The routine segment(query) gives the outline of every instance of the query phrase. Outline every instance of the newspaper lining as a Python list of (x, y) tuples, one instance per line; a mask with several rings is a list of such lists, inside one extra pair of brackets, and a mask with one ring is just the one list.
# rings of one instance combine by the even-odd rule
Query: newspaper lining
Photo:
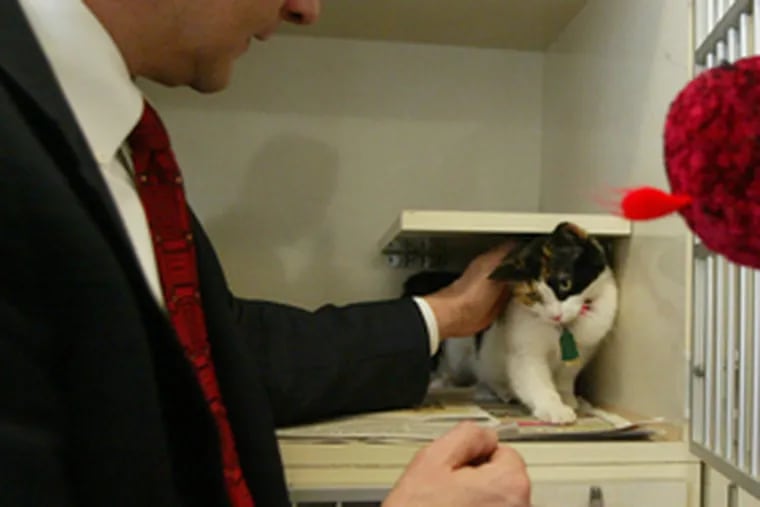
[(645, 424), (658, 421), (633, 421), (582, 402), (578, 412), (578, 420), (573, 425), (554, 425), (537, 420), (521, 405), (482, 397), (470, 389), (443, 389), (430, 392), (421, 406), (411, 409), (379, 412), (347, 417), (311, 424), (280, 429), (276, 432), (280, 439), (297, 439), (316, 440), (322, 442), (354, 440), (369, 441), (430, 441), (440, 436), (462, 421), (472, 421), (483, 426), (496, 429), (502, 441), (532, 440), (537, 441), (578, 440), (645, 439), (655, 433)]

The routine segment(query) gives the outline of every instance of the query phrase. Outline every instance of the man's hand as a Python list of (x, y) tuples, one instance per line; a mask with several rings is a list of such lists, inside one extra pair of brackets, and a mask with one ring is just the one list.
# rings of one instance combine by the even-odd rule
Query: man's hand
[(437, 320), (440, 339), (469, 336), (483, 330), (491, 324), (507, 300), (508, 293), (504, 282), (497, 282), (488, 278), (491, 273), (513, 247), (513, 243), (505, 243), (480, 255), (471, 261), (461, 277), (445, 288), (424, 297), (435, 315)]
[(480, 427), (473, 423), (463, 423), (418, 452), (381, 507), (530, 507), (530, 483), (523, 460), (516, 452), (507, 446), (499, 445), (495, 432)]

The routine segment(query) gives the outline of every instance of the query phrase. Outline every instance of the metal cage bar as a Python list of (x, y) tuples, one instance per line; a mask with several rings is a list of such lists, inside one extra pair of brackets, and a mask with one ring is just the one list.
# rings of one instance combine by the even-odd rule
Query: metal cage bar
[(708, 335), (707, 330), (707, 303), (703, 295), (707, 292), (708, 276), (708, 262), (706, 258), (695, 256), (694, 263), (692, 291), (693, 321), (693, 340), (692, 365), (691, 369), (692, 375), (690, 412), (691, 416), (691, 437), (694, 442), (699, 442), (705, 445), (707, 439), (705, 415), (707, 411), (705, 405), (707, 399), (706, 388), (706, 346), (705, 342)]
[(724, 448), (726, 429), (725, 423), (726, 381), (725, 354), (727, 337), (726, 328), (727, 317), (726, 312), (726, 301), (724, 296), (726, 292), (726, 275), (727, 261), (721, 257), (717, 257), (716, 261), (715, 286), (713, 301), (715, 312), (715, 329), (713, 373), (714, 377), (715, 401), (713, 410), (714, 420), (714, 438), (711, 446), (716, 455), (725, 456), (725, 448)]
[[(753, 317), (752, 363), (751, 373), (752, 377), (751, 390), (753, 394), (752, 410), (750, 426), (750, 473), (754, 478), (760, 478), (760, 403), (757, 398), (760, 393), (760, 313), (756, 308)], [(754, 288), (753, 286), (754, 303), (760, 302), (760, 273), (755, 272), (753, 276)]]
[(715, 259), (711, 256), (706, 259), (706, 265), (705, 320), (704, 356), (705, 360), (704, 371), (704, 391), (705, 395), (704, 404), (704, 434), (703, 445), (709, 449), (713, 448), (714, 434), (713, 423), (715, 388), (714, 350), (715, 330)]
[(741, 268), (739, 274), (739, 311), (738, 362), (737, 427), (737, 466), (741, 469), (745, 470), (749, 456), (747, 445), (748, 439), (747, 409), (748, 405), (747, 373), (747, 359), (749, 340), (752, 336), (751, 320), (751, 310), (755, 305), (755, 299), (752, 292), (751, 275), (751, 269)]
[(725, 429), (724, 454), (729, 462), (735, 462), (737, 454), (736, 422), (737, 402), (736, 398), (737, 392), (737, 354), (736, 350), (738, 331), (738, 314), (739, 300), (737, 283), (738, 267), (733, 264), (728, 264), (726, 272), (726, 292), (723, 296), (726, 300), (726, 332), (725, 369)]

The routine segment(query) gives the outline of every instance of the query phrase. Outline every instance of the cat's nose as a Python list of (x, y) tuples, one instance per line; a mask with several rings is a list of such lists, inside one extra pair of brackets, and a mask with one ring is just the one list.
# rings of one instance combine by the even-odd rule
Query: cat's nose
[(557, 315), (552, 316), (552, 320), (555, 322), (561, 322), (562, 318), (562, 316), (561, 314), (557, 314)]

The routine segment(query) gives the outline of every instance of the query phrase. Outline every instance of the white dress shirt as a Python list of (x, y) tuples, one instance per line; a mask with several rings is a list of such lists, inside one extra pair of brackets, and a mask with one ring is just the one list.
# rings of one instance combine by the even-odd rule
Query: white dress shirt
[[(146, 216), (131, 176), (123, 162), (126, 138), (137, 123), (142, 113), (144, 97), (133, 81), (121, 53), (107, 31), (81, 0), (20, 0), (20, 4), (48, 60), (99, 167), (116, 205), (149, 286), (158, 304), (165, 309), (160, 281)], [(429, 305), (422, 298), (414, 298), (424, 319), (430, 340), (431, 355), (438, 349), (439, 335), (436, 319)]]

